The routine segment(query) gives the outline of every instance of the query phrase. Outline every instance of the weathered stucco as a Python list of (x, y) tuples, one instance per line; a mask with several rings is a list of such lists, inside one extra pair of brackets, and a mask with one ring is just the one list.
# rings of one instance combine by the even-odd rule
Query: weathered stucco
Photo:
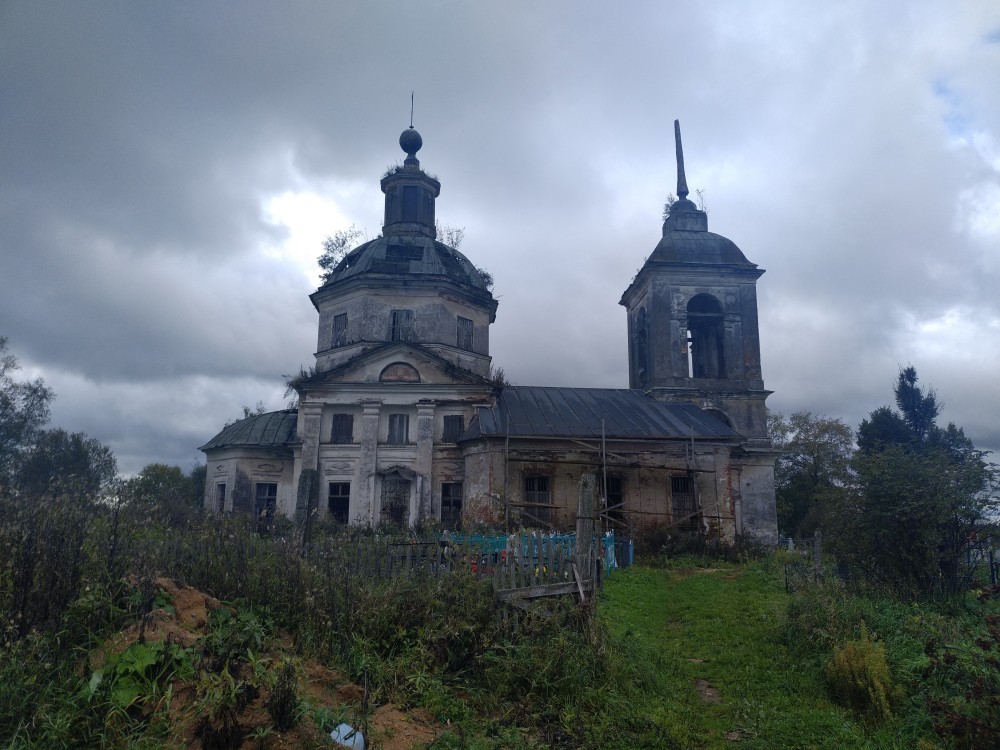
[[(314, 371), (294, 384), (299, 398), (295, 435), (272, 445), (220, 444), (225, 431), (207, 445), (206, 508), (223, 512), (251, 508), (256, 484), (277, 483), (277, 511), (293, 517), (297, 484), (304, 471), (320, 483), (317, 515), (329, 516), (331, 482), (339, 493), (348, 486), (347, 522), (372, 526), (392, 517), (409, 526), (426, 519), (441, 520), (443, 487), (461, 483), (461, 521), (466, 526), (529, 523), (533, 514), (545, 515), (547, 526), (572, 528), (583, 476), (596, 475), (602, 498), (606, 475), (622, 505), (604, 518), (612, 525), (680, 527), (732, 541), (738, 534), (775, 538), (773, 454), (766, 433), (766, 397), (760, 364), (756, 279), (763, 273), (730, 240), (707, 232), (707, 217), (682, 196), (665, 223), (662, 240), (626, 291), (630, 386), (651, 396), (622, 390), (631, 401), (695, 404), (693, 423), (676, 422), (673, 432), (622, 432), (602, 446), (594, 434), (482, 431), (483, 410), (493, 410), (502, 399), (490, 378), (489, 326), (494, 322), (497, 306), (486, 278), (467, 257), (435, 240), (435, 202), (441, 185), (419, 168), (420, 135), (405, 131), (400, 143), (408, 150), (406, 162), (381, 180), (386, 208), (383, 235), (352, 250), (310, 297), (319, 315)], [(653, 406), (635, 406), (636, 424), (654, 424)], [(446, 435), (445, 419), (460, 419), (465, 436)], [(676, 424), (707, 425), (698, 435), (676, 431)], [(217, 507), (218, 485), (228, 486), (223, 508)], [(657, 405), (656, 419), (676, 419)], [(292, 412), (282, 413), (288, 433)]]

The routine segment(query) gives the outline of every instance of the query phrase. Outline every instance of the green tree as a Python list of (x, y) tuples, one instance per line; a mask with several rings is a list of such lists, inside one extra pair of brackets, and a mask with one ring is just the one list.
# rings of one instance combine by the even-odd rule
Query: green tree
[(14, 380), (14, 374), (21, 368), (16, 358), (8, 349), (6, 338), (0, 337), (0, 497), (10, 491), (16, 469), (25, 452), (32, 447), (48, 422), (50, 405), (54, 395), (41, 379), (22, 381)]
[(18, 472), (18, 488), (21, 493), (30, 497), (53, 496), (71, 492), (79, 496), (95, 500), (101, 499), (117, 475), (117, 465), (115, 457), (108, 447), (83, 433), (69, 433), (61, 428), (43, 431), (23, 457)]
[[(144, 512), (173, 526), (180, 526), (193, 515), (200, 513), (202, 506), (202, 495), (204, 491), (204, 474), (196, 468), (190, 475), (186, 475), (179, 467), (155, 463), (146, 466), (139, 474), (125, 482), (125, 491), (129, 504), (136, 510)], [(198, 473), (200, 476), (200, 487), (193, 487)]]
[(854, 449), (853, 433), (849, 426), (839, 419), (815, 415), (808, 411), (799, 411), (786, 418), (779, 413), (770, 412), (768, 416), (769, 430), (773, 444), (781, 452), (775, 464), (776, 498), (779, 529), (784, 533), (795, 536), (809, 535), (822, 525), (826, 510), (846, 488), (850, 481), (850, 462)]
[(955, 594), (971, 583), (977, 545), (1000, 505), (995, 491), (996, 469), (954, 423), (942, 428), (935, 423), (941, 409), (935, 391), (921, 389), (914, 367), (901, 369), (894, 391), (898, 411), (885, 407), (874, 410), (858, 429), (858, 450), (852, 460), (855, 484), (836, 509), (832, 536), (837, 555), (869, 580), (888, 586), (905, 597)]

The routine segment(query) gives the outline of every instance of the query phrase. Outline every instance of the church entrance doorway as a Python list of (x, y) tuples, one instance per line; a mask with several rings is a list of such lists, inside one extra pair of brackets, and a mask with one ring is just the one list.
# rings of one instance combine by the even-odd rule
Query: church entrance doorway
[(402, 527), (408, 525), (410, 497), (410, 481), (397, 476), (390, 476), (382, 478), (381, 501), (381, 520)]

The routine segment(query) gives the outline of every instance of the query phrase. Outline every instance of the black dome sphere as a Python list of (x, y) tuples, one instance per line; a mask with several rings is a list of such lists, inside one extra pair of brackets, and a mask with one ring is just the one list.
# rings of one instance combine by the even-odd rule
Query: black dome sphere
[(422, 139), (419, 133), (412, 126), (403, 131), (399, 139), (399, 144), (403, 151), (412, 156), (422, 147)]

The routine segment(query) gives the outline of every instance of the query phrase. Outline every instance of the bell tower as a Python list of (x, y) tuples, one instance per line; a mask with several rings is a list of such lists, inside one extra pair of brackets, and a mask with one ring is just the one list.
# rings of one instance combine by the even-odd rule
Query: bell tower
[(627, 309), (630, 388), (642, 389), (656, 400), (693, 403), (726, 422), (745, 438), (747, 447), (766, 449), (771, 446), (767, 436), (765, 398), (771, 393), (764, 389), (761, 368), (756, 291), (756, 280), (765, 272), (749, 261), (733, 241), (707, 230), (707, 215), (688, 198), (679, 122), (674, 123), (677, 164), (677, 200), (669, 207), (662, 229), (662, 238), (619, 301)]

